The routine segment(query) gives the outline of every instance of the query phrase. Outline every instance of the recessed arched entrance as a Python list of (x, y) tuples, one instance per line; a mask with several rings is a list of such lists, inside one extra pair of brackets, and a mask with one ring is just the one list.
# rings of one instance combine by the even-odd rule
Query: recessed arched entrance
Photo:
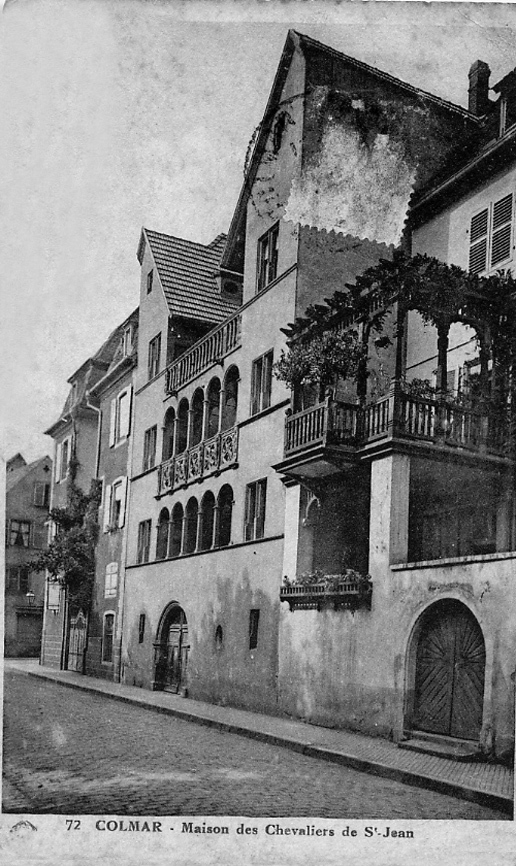
[(162, 615), (158, 628), (157, 639), (154, 645), (155, 654), (154, 665), (154, 689), (186, 694), (186, 679), (189, 647), (187, 618), (183, 610), (178, 604), (174, 603), (166, 608)]
[(411, 729), (462, 739), (478, 740), (482, 724), (485, 671), (485, 644), (481, 629), (475, 617), (465, 605), (454, 599), (444, 599), (430, 606), (421, 616), (414, 631), (410, 655), (413, 674), (413, 690), (408, 722)]

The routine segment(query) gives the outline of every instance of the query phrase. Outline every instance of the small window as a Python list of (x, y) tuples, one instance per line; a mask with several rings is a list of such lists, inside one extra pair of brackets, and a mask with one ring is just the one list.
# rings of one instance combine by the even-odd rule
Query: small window
[(111, 409), (110, 430), (109, 445), (112, 446), (128, 437), (130, 430), (130, 419), (131, 397), (130, 390), (123, 390), (111, 403)]
[(112, 487), (110, 517), (110, 525), (115, 528), (120, 527), (121, 523), (122, 503), (124, 488), (124, 483), (122, 480), (115, 483)]
[(269, 407), (271, 403), (272, 377), (273, 351), (271, 350), (252, 362), (252, 370), (251, 395), (251, 415), (255, 415)]
[(29, 568), (26, 566), (15, 566), (7, 569), (7, 573), (6, 588), (13, 592), (27, 593), (29, 589)]
[(143, 469), (143, 471), (147, 471), (155, 466), (157, 435), (157, 427), (156, 425), (145, 431), (144, 438)]
[(105, 585), (104, 596), (105, 598), (114, 597), (117, 595), (118, 578), (118, 562), (111, 562), (106, 566), (105, 577)]
[(266, 233), (262, 236), (258, 242), (258, 256), (257, 291), (259, 292), (276, 279), (278, 268), (278, 246), (279, 222)]
[(152, 269), (147, 273), (146, 284), (147, 294), (149, 294), (152, 292), (153, 284), (153, 271)]
[(9, 542), (9, 546), (23, 547), (27, 548), (30, 546), (31, 536), (31, 521), (12, 520), (10, 521)]
[(113, 613), (106, 613), (104, 616), (103, 632), (102, 647), (102, 662), (109, 663), (113, 662), (113, 649), (114, 627), (114, 620), (115, 618)]
[(273, 154), (278, 155), (282, 142), (286, 126), (287, 116), (286, 112), (282, 111), (278, 116), (273, 127), (272, 140), (272, 144)]
[(216, 650), (222, 650), (223, 646), (223, 631), (222, 627), (218, 624), (215, 631), (215, 646)]
[(251, 609), (249, 619), (249, 649), (251, 650), (257, 648), (258, 642), (258, 633), (259, 625), (260, 609)]
[(56, 447), (55, 476), (56, 483), (63, 480), (67, 477), (70, 455), (70, 439), (66, 438), (62, 443), (58, 443)]
[(145, 630), (146, 618), (146, 614), (140, 614), (139, 618), (138, 631), (138, 643), (140, 644), (144, 642)]
[(149, 561), (150, 549), (151, 527), (151, 520), (146, 520), (139, 523), (138, 532), (137, 564), (146, 563)]
[(148, 378), (149, 380), (157, 376), (160, 370), (161, 339), (161, 332), (149, 342), (148, 357)]
[(122, 348), (122, 352), (124, 358), (131, 354), (132, 348), (132, 326), (130, 325), (124, 329), (121, 342)]
[(48, 508), (49, 504), (50, 490), (50, 484), (43, 482), (35, 482), (34, 489), (34, 497), (33, 501), (35, 506), (44, 508)]
[(267, 479), (260, 479), (260, 480), (248, 485), (246, 489), (245, 532), (245, 541), (260, 539), (264, 537)]

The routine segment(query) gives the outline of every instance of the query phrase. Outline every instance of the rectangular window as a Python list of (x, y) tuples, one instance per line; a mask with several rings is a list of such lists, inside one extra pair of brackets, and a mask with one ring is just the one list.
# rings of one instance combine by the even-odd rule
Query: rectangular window
[(118, 574), (118, 562), (111, 562), (106, 566), (105, 579), (105, 587), (104, 596), (105, 598), (117, 596)]
[(140, 644), (144, 642), (145, 628), (145, 622), (146, 618), (145, 614), (140, 614), (139, 618), (138, 637), (138, 641)]
[(271, 402), (273, 351), (271, 350), (252, 362), (251, 399), (251, 415), (254, 415), (269, 407)]
[(32, 542), (32, 546), (36, 549), (43, 549), (47, 546), (48, 532), (47, 526), (43, 524), (36, 524), (36, 522), (33, 526)]
[(258, 633), (259, 623), (260, 609), (251, 609), (249, 619), (249, 649), (251, 650), (257, 648), (258, 642)]
[(246, 492), (245, 521), (245, 541), (259, 539), (264, 537), (267, 480), (265, 478), (247, 485)]
[(512, 230), (513, 194), (511, 193), (503, 198), (491, 204), (472, 217), (470, 225), (469, 271), (473, 274), (479, 274), (484, 271), (492, 269), (511, 258), (512, 252)]
[(35, 482), (34, 487), (34, 497), (33, 501), (35, 506), (44, 508), (48, 508), (49, 504), (50, 490), (50, 484), (43, 482)]
[(24, 547), (26, 548), (30, 546), (31, 538), (31, 521), (11, 520), (10, 522), (9, 539), (9, 545), (12, 546)]
[(29, 589), (29, 568), (26, 566), (15, 566), (7, 569), (7, 579), (6, 583), (7, 589), (13, 592), (18, 592), (27, 593)]
[(104, 532), (115, 530), (123, 526), (125, 521), (125, 509), (127, 494), (127, 487), (128, 479), (126, 477), (116, 479), (112, 485), (105, 485), (104, 502), (104, 515), (103, 528)]
[(137, 560), (138, 564), (149, 562), (151, 530), (151, 520), (146, 520), (139, 523), (138, 532), (138, 539)]
[(161, 332), (149, 342), (148, 357), (148, 378), (149, 380), (153, 378), (159, 373), (160, 367), (161, 339)]
[(278, 245), (279, 223), (277, 223), (262, 236), (258, 242), (257, 286), (257, 292), (260, 292), (276, 278), (278, 269)]
[(102, 662), (111, 663), (113, 659), (113, 647), (114, 625), (114, 614), (108, 612), (104, 617), (102, 648)]
[(69, 457), (69, 441), (68, 439), (62, 443), (61, 452), (60, 480), (65, 479), (68, 471)]
[(157, 439), (157, 427), (156, 425), (145, 431), (144, 438), (143, 467), (143, 471), (147, 471), (155, 466), (156, 449)]
[(129, 436), (130, 428), (131, 393), (130, 388), (122, 392), (115, 398), (111, 402), (111, 410), (109, 440), (110, 447), (125, 439)]
[(152, 290), (153, 284), (153, 271), (152, 269), (147, 273), (146, 284), (147, 294), (150, 294)]
[(132, 326), (128, 326), (123, 330), (122, 341), (122, 352), (124, 358), (131, 354), (132, 348)]

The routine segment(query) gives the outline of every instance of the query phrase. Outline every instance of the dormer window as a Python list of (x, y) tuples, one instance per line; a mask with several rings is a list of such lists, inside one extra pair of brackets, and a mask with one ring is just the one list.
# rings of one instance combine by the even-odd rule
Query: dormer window
[(152, 269), (148, 272), (147, 277), (146, 284), (147, 290), (147, 294), (150, 294), (152, 290), (153, 284), (153, 271)]
[(516, 91), (515, 91), (502, 95), (500, 102), (500, 135), (504, 134), (516, 124)]
[(127, 326), (124, 330), (122, 337), (122, 351), (123, 357), (127, 356), (131, 353), (132, 349), (132, 330), (131, 326)]

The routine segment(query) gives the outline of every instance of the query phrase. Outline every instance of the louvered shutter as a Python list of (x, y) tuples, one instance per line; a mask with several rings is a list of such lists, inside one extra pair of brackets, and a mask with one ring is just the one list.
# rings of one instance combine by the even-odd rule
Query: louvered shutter
[(469, 271), (474, 274), (480, 273), (487, 268), (487, 247), (488, 225), (488, 209), (486, 208), (472, 218), (470, 228)]
[(103, 531), (107, 533), (110, 522), (111, 500), (112, 489), (111, 485), (106, 485), (105, 489), (104, 500), (104, 508)]
[(130, 386), (128, 390), (128, 405), (126, 417), (126, 421), (125, 430), (120, 434), (126, 437), (130, 435), (132, 416), (132, 386)]
[(125, 520), (126, 500), (127, 496), (128, 480), (126, 476), (122, 481), (121, 487), (120, 502), (120, 510), (119, 515), (118, 526), (121, 527), (124, 525)]
[(493, 219), (491, 245), (491, 266), (495, 266), (496, 264), (509, 258), (511, 253), (512, 216), (513, 204), (513, 193), (494, 203), (493, 210)]
[(110, 415), (109, 441), (109, 447), (115, 445), (116, 435), (116, 415), (117, 403), (116, 399), (111, 400)]

